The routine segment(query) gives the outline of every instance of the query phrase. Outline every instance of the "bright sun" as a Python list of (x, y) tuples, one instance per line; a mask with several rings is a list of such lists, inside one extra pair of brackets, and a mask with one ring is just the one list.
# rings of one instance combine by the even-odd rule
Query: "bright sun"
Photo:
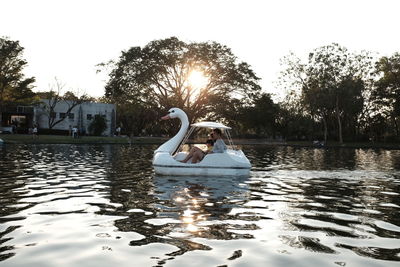
[(203, 72), (197, 70), (193, 70), (189, 75), (188, 80), (189, 84), (195, 89), (200, 89), (204, 88), (207, 84), (209, 82), (207, 77), (205, 76)]

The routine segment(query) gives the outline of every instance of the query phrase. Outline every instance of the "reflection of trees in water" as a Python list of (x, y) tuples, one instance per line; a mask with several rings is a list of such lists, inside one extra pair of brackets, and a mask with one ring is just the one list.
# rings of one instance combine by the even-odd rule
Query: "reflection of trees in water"
[(337, 247), (351, 250), (357, 254), (361, 256), (363, 256), (382, 260), (395, 261), (400, 261), (400, 248), (392, 249), (377, 247), (360, 247), (343, 244), (337, 244)]
[(147, 208), (149, 204), (154, 202), (153, 191), (154, 186), (151, 180), (151, 176), (153, 171), (151, 163), (151, 159), (153, 154), (153, 147), (143, 146), (129, 146), (115, 147), (114, 145), (110, 158), (110, 167), (107, 171), (107, 190), (109, 195), (107, 197), (111, 203), (123, 204), (116, 209), (108, 210), (103, 209), (99, 212), (105, 212), (109, 214), (113, 212), (113, 215), (119, 215), (132, 208)]
[[(22, 226), (26, 226), (26, 217), (20, 214), (25, 210), (33, 207), (43, 202), (42, 197), (50, 196), (59, 189), (61, 189), (67, 196), (59, 197), (63, 199), (77, 197), (82, 197), (80, 189), (90, 191), (90, 186), (85, 186), (85, 182), (93, 178), (86, 178), (88, 168), (93, 169), (93, 166), (104, 166), (109, 160), (107, 156), (109, 148), (106, 146), (64, 145), (7, 145), (0, 148), (0, 224), (5, 231), (0, 231), (0, 261), (8, 258), (14, 255), (14, 246), (7, 246), (7, 242), (13, 239), (12, 235), (14, 231)], [(64, 184), (74, 180), (74, 187)], [(49, 197), (49, 201), (55, 201), (59, 199), (55, 197)], [(49, 211), (49, 214), (57, 214), (57, 211)], [(73, 178), (68, 176), (73, 174)]]
[[(133, 176), (130, 180), (139, 182), (131, 183), (132, 191), (119, 200), (124, 206), (119, 208), (118, 215), (130, 216), (128, 218), (115, 221), (115, 225), (122, 231), (132, 231), (144, 235), (143, 239), (129, 242), (131, 246), (140, 246), (155, 243), (163, 243), (175, 246), (179, 249), (168, 254), (169, 259), (159, 260), (159, 264), (192, 250), (211, 250), (209, 246), (190, 240), (196, 238), (224, 240), (247, 238), (254, 238), (249, 234), (236, 233), (237, 230), (253, 230), (259, 228), (253, 224), (236, 224), (225, 221), (238, 219), (236, 215), (229, 214), (232, 208), (240, 206), (247, 201), (248, 194), (247, 186), (242, 183), (248, 178), (192, 177), (158, 177), (143, 179)], [(144, 212), (128, 213), (129, 209), (142, 209)], [(145, 194), (149, 189), (155, 192), (151, 194)], [(138, 195), (140, 191), (144, 195)], [(120, 193), (119, 197), (125, 195)]]
[[(62, 188), (68, 198), (82, 197), (82, 192), (99, 202), (86, 204), (100, 208), (98, 214), (122, 216), (126, 218), (116, 220), (115, 224), (120, 231), (135, 232), (144, 235), (144, 239), (131, 241), (131, 246), (161, 243), (173, 245), (178, 249), (159, 261), (160, 265), (177, 256), (193, 250), (207, 250), (212, 249), (198, 240), (228, 240), (253, 237), (251, 231), (257, 229), (255, 222), (266, 218), (260, 213), (253, 212), (249, 206), (244, 209), (235, 209), (253, 200), (274, 203), (284, 202), (286, 208), (279, 215), (289, 230), (302, 231), (302, 235), (280, 235), (282, 242), (291, 246), (323, 253), (334, 253), (335, 249), (327, 246), (318, 238), (307, 236), (307, 232), (323, 233), (330, 237), (369, 238), (373, 235), (384, 238), (398, 239), (398, 233), (377, 224), (378, 220), (400, 226), (400, 218), (398, 214), (400, 185), (398, 173), (390, 172), (384, 177), (378, 177), (388, 169), (399, 169), (400, 151), (353, 150), (337, 149), (333, 150), (258, 146), (245, 146), (244, 150), (252, 161), (255, 175), (250, 183), (246, 183), (246, 178), (178, 177), (153, 177), (151, 160), (155, 146), (119, 146), (113, 145), (91, 146), (59, 145), (19, 145), (0, 148), (0, 247), (0, 262), (12, 256), (14, 248), (7, 245), (15, 230), (24, 223), (25, 218), (20, 215), (21, 211), (39, 204), (32, 200), (44, 194), (52, 194), (54, 187)], [(352, 247), (337, 243), (337, 248), (349, 249), (360, 255), (381, 259), (397, 260), (398, 250), (372, 247)], [(315, 176), (304, 180), (298, 177), (278, 178), (273, 176), (274, 170), (266, 172), (257, 172), (258, 168), (264, 170), (272, 167), (278, 170), (316, 170), (329, 178)], [(361, 170), (364, 176), (350, 177), (353, 169)], [(30, 202), (24, 202), (25, 194), (30, 192)], [(332, 176), (330, 170), (340, 173), (339, 177)], [(61, 169), (63, 178), (54, 178)], [(322, 224), (309, 224), (308, 219)], [(369, 169), (381, 171), (369, 173)], [(336, 214), (346, 215), (343, 219)], [(261, 173), (266, 177), (256, 177)], [(267, 207), (265, 211), (272, 211)]]
[(272, 168), (276, 166), (284, 166), (287, 168), (310, 169), (323, 169), (332, 164), (329, 154), (325, 149), (313, 148), (306, 148), (286, 146), (271, 146), (259, 145), (257, 146), (245, 146), (244, 150), (249, 152), (248, 154), (254, 168)]
[[(382, 221), (396, 225), (400, 225), (400, 219), (396, 211), (400, 204), (398, 192), (400, 192), (400, 184), (386, 177), (374, 177), (365, 173), (364, 177), (317, 178), (307, 179), (302, 182), (290, 180), (284, 181), (286, 187), (300, 189), (297, 193), (301, 198), (297, 199), (290, 196), (289, 191), (284, 201), (288, 202), (289, 209), (282, 215), (282, 219), (292, 231), (324, 233), (328, 236), (332, 236), (361, 239), (388, 238), (398, 239), (398, 231), (380, 228), (378, 221)], [(302, 236), (289, 236), (281, 235), (282, 242), (296, 248), (303, 248), (317, 252), (330, 253), (337, 253), (334, 249), (320, 243), (320, 239)], [(378, 259), (399, 260), (398, 249), (388, 249), (368, 247), (355, 247), (335, 242), (335, 247), (350, 249), (360, 255)], [(279, 190), (283, 192), (288, 191), (284, 186)]]
[[(248, 147), (254, 156), (253, 165), (258, 166), (263, 169), (279, 169), (280, 165), (287, 169), (300, 170), (291, 176), (290, 172), (285, 171), (283, 178), (276, 178), (271, 174), (265, 173), (272, 178), (267, 181), (261, 179), (259, 183), (251, 183), (249, 191), (259, 193), (251, 196), (251, 200), (265, 200), (260, 195), (275, 195), (269, 189), (274, 188), (277, 198), (276, 202), (285, 203), (285, 209), (280, 215), (285, 229), (296, 232), (301, 231), (303, 235), (283, 235), (279, 236), (282, 242), (292, 247), (305, 249), (322, 253), (336, 253), (337, 248), (344, 248), (352, 250), (359, 255), (378, 259), (399, 261), (399, 249), (380, 248), (368, 246), (363, 247), (351, 246), (335, 242), (333, 248), (322, 244), (324, 240), (317, 238), (304, 236), (308, 233), (324, 233), (328, 236), (363, 239), (377, 239), (381, 238), (398, 239), (398, 233), (395, 229), (400, 225), (400, 218), (398, 214), (400, 185), (398, 172), (394, 171), (400, 168), (400, 152), (396, 151), (365, 149), (324, 149), (285, 147)], [(386, 223), (394, 225), (394, 230), (388, 230), (392, 227)], [(301, 178), (302, 173), (310, 178)], [(323, 176), (318, 178), (318, 172)], [(378, 224), (383, 221), (383, 226)]]
[(306, 170), (336, 170), (345, 169), (349, 170), (360, 169), (381, 170), (383, 171), (396, 169), (400, 169), (400, 150), (368, 149), (334, 148), (294, 147), (290, 146), (247, 145), (242, 148), (246, 153), (251, 161), (254, 168), (270, 168), (282, 166), (286, 168), (290, 168)]
[(17, 214), (22, 210), (32, 206), (30, 205), (22, 205), (18, 203), (22, 197), (26, 192), (23, 188), (26, 185), (28, 176), (31, 171), (24, 172), (25, 164), (29, 164), (32, 153), (24, 148), (23, 146), (0, 146), (0, 225), (9, 225), (2, 231), (0, 231), (0, 261), (6, 260), (16, 254), (11, 250), (14, 250), (14, 246), (8, 246), (6, 243), (14, 238), (9, 236), (12, 232), (20, 227), (21, 221), (26, 218), (19, 216), (11, 216)]
[(314, 238), (302, 236), (280, 236), (282, 242), (292, 247), (297, 248), (302, 248), (315, 252), (332, 254), (333, 253), (337, 253), (336, 251), (332, 249), (327, 246), (321, 244), (319, 239), (318, 238)]
[[(25, 224), (25, 218), (17, 214), (42, 202), (41, 198), (49, 195), (48, 201), (57, 201), (56, 197), (50, 197), (56, 190), (62, 190), (64, 199), (71, 199), (75, 197), (86, 197), (81, 193), (85, 192), (86, 196), (95, 198), (94, 202), (85, 203), (100, 208), (99, 214), (119, 214), (124, 209), (120, 209), (113, 203), (119, 203), (129, 206), (134, 206), (138, 203), (154, 203), (153, 197), (147, 192), (152, 188), (151, 177), (152, 170), (150, 161), (153, 149), (143, 146), (136, 146), (128, 147), (111, 145), (21, 145), (16, 146), (8, 145), (0, 148), (0, 223), (2, 227), (0, 233), (0, 260), (4, 260), (14, 255), (12, 246), (6, 246), (7, 242), (12, 238), (12, 231)], [(29, 202), (24, 201), (26, 197), (30, 198)], [(105, 199), (97, 202), (97, 198)], [(122, 190), (123, 189), (133, 193), (128, 193)], [(51, 215), (58, 211), (51, 211)]]
[(357, 169), (361, 169), (384, 170), (391, 170), (395, 169), (400, 170), (400, 150), (394, 150), (372, 149), (355, 149), (355, 160), (357, 164)]

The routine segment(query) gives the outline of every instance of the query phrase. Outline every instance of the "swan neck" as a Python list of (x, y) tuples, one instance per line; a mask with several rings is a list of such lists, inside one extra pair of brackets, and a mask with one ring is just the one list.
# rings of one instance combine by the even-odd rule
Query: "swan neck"
[(180, 129), (176, 135), (158, 148), (155, 152), (155, 153), (162, 152), (167, 152), (171, 154), (175, 152), (178, 147), (185, 136), (189, 125), (188, 117), (187, 117), (185, 113), (184, 116), (179, 117), (181, 124)]

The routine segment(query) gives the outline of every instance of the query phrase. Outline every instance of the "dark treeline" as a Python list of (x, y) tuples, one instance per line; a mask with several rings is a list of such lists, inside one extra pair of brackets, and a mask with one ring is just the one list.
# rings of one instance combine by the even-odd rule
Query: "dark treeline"
[[(191, 121), (206, 120), (218, 120), (233, 127), (235, 136), (292, 140), (319, 140), (345, 142), (377, 141), (396, 142), (400, 140), (400, 54), (396, 53), (388, 57), (377, 57), (366, 51), (352, 52), (337, 44), (332, 44), (317, 48), (309, 53), (307, 59), (302, 60), (292, 53), (282, 60), (282, 70), (279, 80), (280, 90), (285, 90), (286, 97), (280, 103), (274, 103), (270, 94), (264, 92), (259, 84), (260, 79), (246, 62), (239, 61), (229, 48), (216, 42), (186, 43), (173, 37), (165, 39), (152, 41), (143, 47), (132, 47), (122, 53), (117, 60), (99, 64), (99, 71), (108, 71), (109, 79), (105, 88), (105, 96), (100, 100), (117, 104), (117, 124), (122, 127), (123, 133), (131, 135), (156, 135), (173, 133), (177, 125), (158, 122), (160, 117), (171, 107), (179, 107), (186, 111)], [(23, 49), (18, 42), (0, 37), (0, 105), (12, 101), (27, 103), (35, 98), (31, 93), (34, 78), (24, 78), (21, 71), (27, 63), (21, 56)]]
[[(155, 123), (160, 115), (174, 105), (187, 111), (192, 121), (200, 119), (219, 120), (233, 127), (236, 131), (236, 135), (247, 137), (280, 138), (288, 140), (329, 140), (342, 142), (367, 141), (399, 141), (400, 91), (400, 55), (396, 53), (390, 57), (374, 57), (368, 52), (354, 53), (337, 44), (320, 47), (310, 52), (308, 58), (304, 62), (292, 53), (282, 60), (282, 71), (279, 84), (287, 91), (285, 100), (279, 103), (274, 103), (270, 94), (263, 93), (259, 85), (259, 79), (247, 63), (238, 61), (229, 48), (214, 42), (185, 44), (176, 38), (152, 41), (144, 47), (133, 47), (122, 53), (118, 61), (104, 64), (111, 69), (110, 78), (107, 84), (105, 99), (119, 104), (119, 119), (126, 131), (135, 135), (144, 134), (160, 134), (168, 131), (163, 124)], [(190, 82), (190, 74), (194, 71), (199, 71), (207, 78), (207, 82), (198, 90)]]
[(285, 68), (281, 76), (281, 81), (290, 89), (285, 101), (280, 105), (280, 109), (287, 113), (286, 119), (288, 127), (282, 127), (287, 131), (285, 137), (292, 139), (308, 139), (333, 140), (343, 143), (343, 141), (387, 141), (392, 142), (400, 140), (399, 132), (400, 102), (400, 54), (396, 53), (390, 57), (373, 58), (369, 52), (354, 53), (337, 44), (332, 44), (315, 49), (309, 55), (307, 61), (303, 62), (293, 54), (287, 57), (282, 61)]

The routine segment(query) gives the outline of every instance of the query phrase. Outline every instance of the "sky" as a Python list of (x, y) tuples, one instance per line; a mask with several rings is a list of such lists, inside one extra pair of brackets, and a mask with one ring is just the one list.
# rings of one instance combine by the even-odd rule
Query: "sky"
[(121, 52), (135, 46), (144, 46), (151, 41), (175, 36), (186, 42), (196, 42), (213, 41), (228, 46), (240, 61), (247, 62), (261, 80), (260, 84), (265, 92), (272, 93), (278, 100), (284, 93), (276, 84), (280, 72), (283, 68), (280, 64), (280, 59), (292, 52), (304, 59), (313, 49), (336, 42), (352, 51), (366, 50), (389, 56), (400, 51), (399, 19), (400, 1), (394, 0), (278, 0), (274, 1), (262, 0), (203, 0), (199, 1), (183, 0), (0, 0), (0, 36), (19, 41), (21, 46), (25, 48), (23, 57), (27, 60), (28, 65), (24, 72), (26, 76), (36, 78), (35, 91), (45, 91), (53, 87), (56, 79), (65, 86), (63, 90), (70, 90), (96, 97), (103, 96), (107, 78), (106, 74), (96, 74), (97, 64), (111, 60), (117, 60)]

